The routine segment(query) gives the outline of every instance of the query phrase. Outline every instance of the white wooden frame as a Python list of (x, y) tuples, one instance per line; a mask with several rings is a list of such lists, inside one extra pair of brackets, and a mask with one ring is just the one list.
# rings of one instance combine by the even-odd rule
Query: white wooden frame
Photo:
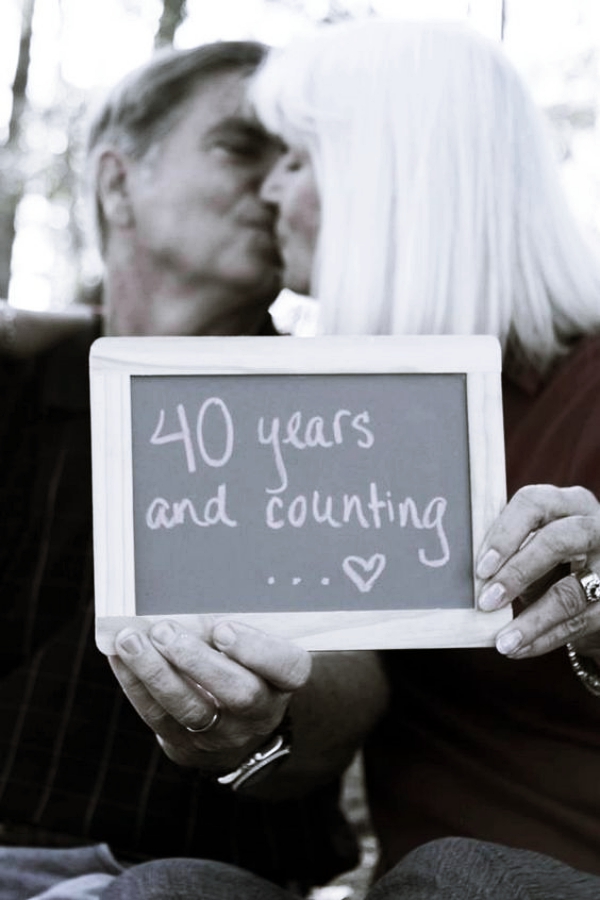
[[(131, 404), (130, 377), (139, 375), (248, 374), (465, 373), (466, 379), (473, 551), (474, 560), (484, 534), (505, 503), (504, 447), (500, 377), (501, 356), (498, 342), (490, 336), (376, 337), (224, 337), (101, 338), (94, 343), (90, 356), (92, 419), (96, 634), (97, 645), (105, 654), (113, 651), (115, 634), (125, 626), (147, 627), (162, 616), (136, 616), (134, 577)], [(239, 613), (230, 616), (289, 638), (312, 650), (417, 647), (492, 646), (495, 634), (512, 616), (510, 608), (490, 613), (469, 609)], [(197, 615), (165, 615), (201, 632), (209, 628), (217, 616)]]

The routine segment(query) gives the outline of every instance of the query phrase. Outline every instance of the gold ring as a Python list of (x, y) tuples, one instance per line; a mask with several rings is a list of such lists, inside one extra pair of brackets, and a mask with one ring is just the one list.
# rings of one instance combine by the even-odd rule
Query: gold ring
[(585, 568), (577, 572), (572, 573), (579, 583), (584, 592), (587, 604), (591, 604), (600, 601), (600, 578), (590, 568)]
[(198, 734), (205, 733), (216, 727), (221, 717), (221, 711), (219, 707), (215, 707), (213, 715), (211, 719), (205, 726), (198, 728), (193, 728), (185, 725), (187, 731), (193, 734)]

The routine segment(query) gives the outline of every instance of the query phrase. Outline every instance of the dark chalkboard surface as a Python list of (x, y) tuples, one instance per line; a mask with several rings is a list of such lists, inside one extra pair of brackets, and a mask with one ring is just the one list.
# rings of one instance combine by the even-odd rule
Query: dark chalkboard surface
[(109, 653), (113, 634), (133, 615), (149, 621), (168, 615), (200, 627), (216, 615), (242, 616), (312, 647), (397, 646), (453, 646), (488, 643), (502, 624), (496, 616), (475, 611), (474, 550), (504, 499), (504, 487), (498, 346), (491, 338), (124, 338), (98, 340), (91, 355), (98, 643)]

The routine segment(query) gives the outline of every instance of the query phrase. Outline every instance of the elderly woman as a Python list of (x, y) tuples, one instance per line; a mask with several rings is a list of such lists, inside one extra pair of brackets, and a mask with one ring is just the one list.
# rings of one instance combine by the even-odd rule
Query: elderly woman
[[(332, 334), (495, 334), (503, 345), (509, 494), (528, 483), (583, 484), (597, 491), (600, 433), (593, 423), (600, 343), (591, 336), (600, 334), (600, 262), (582, 236), (566, 206), (543, 123), (524, 86), (505, 58), (490, 44), (458, 26), (373, 21), (325, 30), (272, 56), (254, 87), (255, 104), (268, 128), (285, 139), (288, 148), (263, 186), (263, 197), (277, 206), (279, 239), (288, 287), (319, 298), (322, 331)], [(478, 575), (495, 577), (478, 600), (485, 610), (509, 603), (552, 565), (589, 553), (599, 545), (598, 503), (583, 490), (527, 489), (508, 509), (482, 549)], [(571, 577), (543, 608), (545, 628), (541, 630), (539, 605), (498, 637), (498, 650), (513, 656), (535, 655), (600, 628), (600, 608), (579, 616), (581, 603), (588, 599)], [(534, 529), (537, 539), (509, 559)], [(560, 598), (573, 603), (561, 612)]]
[[(600, 265), (566, 207), (544, 125), (518, 76), (494, 45), (457, 26), (371, 21), (327, 27), (271, 54), (252, 91), (258, 116), (288, 147), (263, 186), (263, 197), (276, 207), (286, 285), (319, 299), (324, 334), (496, 334), (503, 347), (507, 473), (511, 500), (485, 539), (477, 564), (484, 586), (477, 602), (486, 611), (515, 602), (516, 618), (497, 635), (496, 649), (333, 654), (309, 656), (298, 648), (233, 622), (218, 623), (208, 643), (172, 624), (159, 623), (148, 636), (122, 633), (113, 667), (126, 692), (173, 759), (212, 772), (251, 791), (274, 796), (299, 791), (345, 765), (364, 739), (370, 809), (381, 846), (380, 876), (371, 897), (527, 897), (594, 897), (600, 895), (600, 672), (594, 665), (600, 654), (600, 495)], [(289, 752), (284, 717), (292, 720), (293, 744)], [(451, 834), (480, 841), (438, 841)], [(189, 680), (202, 685), (204, 694), (189, 689)], [(254, 896), (241, 882), (237, 896)]]

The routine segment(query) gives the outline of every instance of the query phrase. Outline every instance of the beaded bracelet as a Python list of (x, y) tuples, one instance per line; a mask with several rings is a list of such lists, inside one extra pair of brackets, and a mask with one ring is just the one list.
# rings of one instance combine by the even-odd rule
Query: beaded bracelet
[(15, 349), (17, 338), (17, 332), (16, 323), (17, 313), (13, 306), (6, 300), (0, 300), (0, 352), (13, 353)]
[(571, 643), (567, 643), (566, 648), (570, 663), (574, 672), (588, 690), (594, 695), (600, 697), (600, 670), (596, 664), (589, 658), (584, 662), (581, 656), (575, 650)]

